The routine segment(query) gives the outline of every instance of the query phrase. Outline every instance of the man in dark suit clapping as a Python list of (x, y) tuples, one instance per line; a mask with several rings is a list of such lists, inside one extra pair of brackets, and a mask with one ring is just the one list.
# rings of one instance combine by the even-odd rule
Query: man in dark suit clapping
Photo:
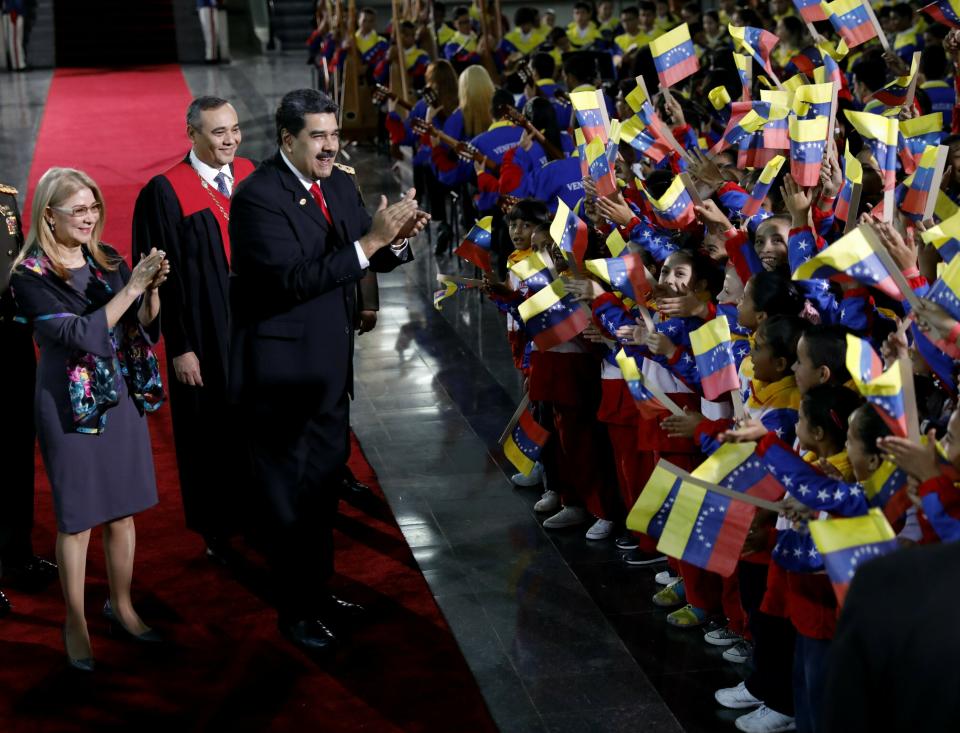
[(413, 258), (406, 239), (420, 232), (429, 218), (417, 208), (412, 188), (396, 203), (388, 206), (384, 196), (373, 218), (368, 214), (352, 180), (334, 164), (339, 147), (337, 106), (325, 93), (305, 89), (287, 93), (275, 113), (279, 150), (238, 186), (232, 200), (230, 221), (232, 326), (230, 388), (243, 418), (262, 518), (266, 553), (277, 587), (278, 618), (281, 632), (297, 645), (310, 651), (331, 649), (338, 617), (355, 614), (360, 608), (331, 595), (326, 585), (333, 572), (332, 528), (343, 467), (349, 452), (349, 400), (352, 389), (352, 361), (357, 283), (367, 270), (386, 272)]

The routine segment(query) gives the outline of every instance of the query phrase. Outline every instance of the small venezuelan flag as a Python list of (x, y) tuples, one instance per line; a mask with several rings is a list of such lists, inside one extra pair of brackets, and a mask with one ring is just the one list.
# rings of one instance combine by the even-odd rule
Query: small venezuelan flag
[(925, 13), (935, 21), (953, 28), (960, 28), (960, 0), (936, 0), (936, 1), (921, 8), (921, 12)]
[(655, 128), (644, 124), (638, 115), (634, 115), (622, 124), (620, 129), (621, 139), (642, 154), (647, 156), (653, 163), (659, 163), (672, 149), (668, 142), (655, 134)]
[(924, 242), (935, 246), (942, 260), (948, 264), (952, 262), (955, 256), (960, 250), (960, 211), (945, 219), (938, 224), (925, 230), (920, 236)]
[(843, 164), (844, 181), (838, 197), (835, 213), (835, 217), (840, 220), (846, 222), (851, 214), (855, 219), (858, 212), (850, 212), (854, 185), (862, 185), (862, 178), (863, 174), (861, 162), (851, 154), (848, 141), (847, 140)]
[(827, 15), (822, 6), (820, 0), (793, 0), (794, 5), (800, 15), (806, 22), (813, 23), (827, 19)]
[(504, 455), (523, 475), (530, 475), (549, 437), (550, 433), (536, 422), (529, 408), (522, 413), (517, 424), (508, 436), (503, 446)]
[(628, 529), (646, 534), (655, 539), (660, 537), (681, 485), (681, 481), (677, 476), (658, 464), (650, 476), (634, 506), (630, 510), (626, 522)]
[(936, 146), (940, 144), (944, 136), (942, 129), (942, 113), (938, 112), (900, 121), (899, 129), (899, 157), (905, 173), (910, 174), (916, 170), (919, 158), (928, 146)]
[(736, 145), (749, 135), (761, 130), (770, 122), (780, 120), (786, 120), (790, 110), (785, 106), (765, 101), (757, 102), (736, 102), (731, 105), (731, 115), (724, 134), (711, 150), (711, 154), (719, 153), (731, 146)]
[(732, 347), (732, 339), (728, 323), (725, 318), (720, 317), (707, 321), (704, 325), (690, 333), (691, 346), (700, 377), (703, 394), (708, 400), (718, 400), (726, 393), (740, 389), (740, 381)]
[(695, 73), (699, 70), (699, 62), (692, 41), (688, 25), (684, 23), (662, 35), (650, 42), (649, 46), (660, 81), (662, 86), (669, 87)]
[[(689, 482), (681, 480), (675, 499), (656, 548), (668, 555), (727, 577), (735, 571), (756, 510), (753, 505), (713, 492)], [(692, 472), (693, 476), (706, 482), (768, 500), (776, 500), (784, 495), (784, 487), (771, 474), (765, 465), (754, 453), (756, 443), (724, 444)]]
[(834, 28), (849, 48), (853, 48), (876, 37), (877, 31), (864, 4), (867, 0), (836, 0), (832, 2), (823, 2), (822, 7)]
[(784, 155), (777, 155), (765, 165), (745, 204), (741, 208), (741, 214), (748, 217), (757, 214), (773, 183), (780, 171), (785, 161)]
[(817, 84), (805, 84), (797, 88), (793, 100), (793, 111), (801, 118), (830, 117), (833, 94), (833, 84), (828, 82)]
[(960, 259), (954, 257), (949, 263), (928, 293), (926, 298), (941, 307), (955, 319), (960, 320)]
[(890, 553), (897, 549), (896, 534), (879, 510), (871, 509), (866, 515), (858, 517), (820, 520), (809, 522), (808, 526), (817, 548), (822, 556), (839, 603), (842, 605), (851, 582), (859, 567), (874, 558)]
[(856, 385), (875, 379), (883, 373), (883, 364), (876, 352), (868, 341), (852, 334), (846, 334), (846, 347), (845, 364)]
[(628, 254), (621, 257), (587, 260), (585, 264), (586, 269), (626, 297), (637, 303), (644, 303), (652, 290), (641, 256), (637, 254)]
[(466, 284), (445, 280), (440, 282), (443, 288), (434, 292), (433, 300), (434, 306), (437, 311), (442, 310), (442, 301), (467, 288)]
[(527, 334), (540, 350), (547, 350), (574, 338), (588, 326), (588, 319), (585, 313), (567, 292), (560, 280), (552, 280), (550, 284), (531, 296), (519, 306), (518, 311)]
[(660, 225), (674, 229), (683, 229), (695, 221), (695, 215), (693, 202), (680, 176), (676, 176), (671, 184), (662, 196), (658, 199), (654, 197), (647, 191), (643, 189), (646, 196), (654, 211), (654, 215)]
[(742, 54), (734, 53), (733, 56), (741, 82), (742, 88), (742, 101), (748, 101), (751, 99), (752, 71), (752, 57), (748, 54)]
[(745, 52), (751, 55), (769, 74), (774, 75), (770, 59), (770, 53), (779, 40), (777, 36), (767, 30), (746, 26), (735, 26), (728, 23), (728, 31), (734, 42), (736, 51)]
[(899, 126), (899, 119), (868, 113), (845, 110), (846, 117), (863, 138), (865, 143), (871, 151), (880, 169), (885, 191), (894, 189), (896, 181), (896, 167)]
[(561, 250), (573, 254), (577, 262), (582, 264), (588, 244), (588, 232), (586, 223), (569, 208), (563, 201), (559, 200), (555, 216), (551, 224), (550, 231), (552, 238)]
[(923, 218), (928, 200), (939, 188), (939, 180), (934, 182), (934, 176), (939, 146), (928, 146), (921, 155), (916, 169), (909, 179), (903, 182), (906, 186), (905, 194), (900, 204), (901, 211), (914, 221), (919, 221)]
[(854, 280), (866, 285), (874, 287), (897, 301), (903, 301), (903, 296), (891, 276), (875, 253), (872, 243), (881, 246), (874, 233), (866, 226), (861, 226), (845, 235), (831, 245), (800, 265), (794, 272), (792, 278), (798, 280), (832, 279), (840, 282)]
[(818, 184), (829, 123), (827, 117), (819, 117), (811, 119), (801, 119), (790, 116), (789, 125), (791, 168), (791, 175), (799, 186), (813, 186)]
[(873, 94), (873, 98), (877, 100), (887, 107), (900, 107), (905, 103), (911, 81), (918, 71), (919, 62), (914, 59), (911, 64), (911, 67), (907, 75), (895, 78)]
[(610, 123), (605, 104), (601, 104), (601, 98), (596, 91), (571, 92), (570, 98), (574, 108), (577, 121), (582, 130), (586, 142), (588, 143), (595, 138), (599, 138), (605, 143), (607, 142)]
[(455, 254), (469, 261), (486, 272), (492, 272), (491, 260), (492, 216), (486, 216), (476, 221), (464, 240), (455, 250)]
[(606, 197), (618, 190), (613, 165), (617, 152), (617, 144), (611, 141), (606, 143), (599, 137), (595, 137), (587, 143), (586, 152), (589, 176), (595, 182), (598, 196)]
[(637, 364), (636, 359), (622, 349), (617, 353), (615, 358), (630, 392), (642, 417), (646, 419), (656, 419), (661, 418), (669, 411), (645, 386), (644, 377)]

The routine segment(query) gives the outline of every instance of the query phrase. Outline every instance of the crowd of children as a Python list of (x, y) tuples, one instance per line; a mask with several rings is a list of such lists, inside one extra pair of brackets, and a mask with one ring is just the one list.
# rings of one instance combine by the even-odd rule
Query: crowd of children
[[(960, 22), (954, 2), (942, 0), (924, 14), (919, 4), (771, 2), (721, 0), (716, 10), (659, 0), (625, 4), (576, 2), (570, 24), (561, 28), (553, 11), (517, 10), (514, 27), (497, 41), (478, 27), (476, 6), (457, 7), (447, 27), (441, 2), (408, 28), (411, 47), (435, 31), (440, 56), (423, 65), (423, 85), (435, 93), (408, 113), (391, 102), (385, 121), (392, 143), (410, 147), (419, 190), (429, 190), (441, 258), (449, 256), (452, 217), (461, 216), (470, 232), (460, 252), (485, 271), (481, 288), (504, 313), (516, 366), (525, 374), (531, 416), (549, 435), (541, 449), (524, 452), (533, 468), (513, 477), (518, 485), (544, 487), (536, 507), (549, 531), (583, 526), (589, 541), (614, 540), (629, 565), (655, 565), (662, 589), (652, 599), (675, 628), (697, 629), (732, 662), (749, 662), (750, 675), (739, 686), (715, 691), (718, 705), (751, 711), (735, 720), (740, 731), (822, 731), (829, 700), (829, 651), (841, 605), (809, 527), (830, 518), (864, 517), (882, 508), (901, 546), (949, 541), (958, 535), (957, 445), (949, 438), (958, 425), (955, 361), (960, 355), (960, 276), (950, 265), (960, 241), (960, 115), (956, 114)], [(689, 473), (729, 445), (751, 445), (750, 460), (781, 487), (778, 510), (758, 509), (726, 575), (684, 557), (665, 559), (655, 517), (641, 533), (625, 526), (663, 462)], [(723, 319), (740, 385), (717, 394), (694, 345), (698, 329)], [(666, 90), (664, 55), (656, 43), (683, 26), (698, 62)], [(796, 132), (809, 118), (806, 105), (819, 106), (827, 130), (813, 159), (805, 152), (811, 139)], [(615, 172), (613, 186), (595, 173), (589, 138), (599, 136)], [(733, 141), (745, 111), (764, 120)], [(833, 98), (804, 97), (815, 83), (832, 85)], [(628, 271), (618, 282), (593, 261)], [(835, 242), (857, 256), (829, 258)], [(898, 135), (892, 140), (875, 130), (889, 121)], [(584, 93), (600, 93), (596, 107), (583, 107)], [(451, 191), (463, 211), (450, 210)], [(788, 107), (790, 121), (773, 110)]]

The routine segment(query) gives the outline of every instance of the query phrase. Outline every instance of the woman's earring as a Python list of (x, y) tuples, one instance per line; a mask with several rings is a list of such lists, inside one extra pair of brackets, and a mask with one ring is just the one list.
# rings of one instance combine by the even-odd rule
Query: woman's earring
[(51, 233), (54, 233), (55, 229), (55, 224), (53, 220), (47, 220), (47, 224)]

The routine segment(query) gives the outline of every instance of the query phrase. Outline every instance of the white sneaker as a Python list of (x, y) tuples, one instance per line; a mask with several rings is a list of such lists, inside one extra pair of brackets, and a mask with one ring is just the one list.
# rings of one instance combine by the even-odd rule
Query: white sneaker
[(725, 708), (734, 709), (741, 709), (759, 706), (763, 704), (762, 701), (756, 698), (750, 694), (746, 687), (745, 682), (741, 682), (737, 686), (729, 688), (723, 688), (716, 691), (714, 696), (717, 702)]
[(558, 493), (547, 489), (542, 495), (541, 499), (534, 504), (534, 511), (540, 513), (554, 513), (560, 508), (560, 498)]
[(728, 647), (733, 645), (742, 640), (742, 636), (731, 631), (726, 627), (720, 627), (704, 634), (704, 641), (714, 646)]
[(531, 487), (540, 484), (542, 481), (543, 468), (541, 463), (536, 462), (529, 476), (519, 472), (514, 474), (511, 478), (511, 482), (515, 485), (521, 487)]
[(757, 710), (735, 719), (735, 725), (737, 729), (746, 733), (778, 733), (796, 730), (796, 726), (794, 718), (779, 713), (762, 704)]
[(614, 527), (614, 523), (611, 521), (601, 519), (597, 519), (597, 521), (590, 527), (585, 536), (589, 540), (601, 540), (609, 538), (613, 532)]
[(722, 657), (729, 662), (742, 664), (748, 662), (752, 656), (753, 650), (752, 644), (745, 640), (741, 640), (732, 645), (723, 652)]
[(545, 520), (542, 526), (546, 529), (561, 529), (575, 526), (583, 524), (589, 520), (591, 516), (583, 507), (564, 507), (559, 512)]
[(654, 577), (655, 582), (660, 585), (667, 586), (679, 580), (677, 576), (672, 576), (672, 571), (668, 569), (658, 572)]

